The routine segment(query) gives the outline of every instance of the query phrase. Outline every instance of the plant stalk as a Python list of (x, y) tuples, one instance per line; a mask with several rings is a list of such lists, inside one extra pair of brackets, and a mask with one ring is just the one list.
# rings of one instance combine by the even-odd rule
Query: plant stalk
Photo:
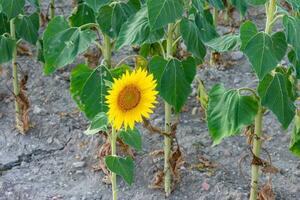
[(103, 52), (104, 60), (107, 66), (110, 67), (111, 67), (112, 61), (111, 63), (112, 51), (111, 41), (109, 36), (105, 34), (103, 34), (104, 36)]
[[(111, 139), (111, 154), (112, 156), (116, 156), (116, 147), (117, 133), (115, 128), (112, 128)], [(116, 174), (112, 172), (111, 171), (111, 176), (112, 192), (113, 200), (117, 200), (117, 187)]]
[(53, 19), (55, 16), (55, 0), (51, 0), (50, 3), (50, 19)]
[(275, 16), (276, 8), (276, 0), (270, 0), (268, 4), (266, 6), (266, 12), (267, 18), (265, 30), (266, 33), (269, 34), (272, 32), (273, 25), (273, 21)]
[[(13, 52), (12, 58), (12, 62), (13, 80), (13, 90), (15, 98), (15, 106), (16, 122), (16, 126), (18, 130), (22, 133), (24, 133), (20, 114), (20, 106), (17, 100), (17, 98), (19, 94), (20, 91), (18, 77), (18, 72), (16, 58), (17, 60), (17, 47), (16, 47)], [(15, 40), (16, 40), (15, 24), (15, 20), (14, 18), (10, 20), (10, 34), (12, 39)]]
[[(167, 197), (170, 195), (171, 191), (171, 184), (172, 182), (170, 160), (172, 144), (172, 138), (167, 136), (164, 136), (164, 185), (165, 193)], [(168, 26), (167, 41), (167, 47), (166, 58), (168, 59), (172, 58), (173, 46), (173, 33), (174, 29), (173, 24), (169, 24)], [(169, 105), (166, 101), (165, 104), (165, 133), (170, 134), (171, 132), (171, 105)]]
[[(253, 138), (253, 146), (252, 150), (254, 155), (257, 157), (261, 156), (260, 155), (262, 145), (262, 141), (261, 138), (263, 133), (262, 132), (262, 125), (263, 113), (261, 105), (260, 106), (258, 112), (255, 118), (255, 135)], [(257, 165), (253, 165), (252, 163), (251, 178), (251, 185), (250, 200), (257, 200), (258, 181), (259, 179), (259, 166)]]

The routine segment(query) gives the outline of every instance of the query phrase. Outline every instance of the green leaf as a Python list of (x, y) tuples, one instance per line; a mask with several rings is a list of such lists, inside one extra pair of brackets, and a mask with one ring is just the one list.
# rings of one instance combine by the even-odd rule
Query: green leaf
[(207, 112), (208, 128), (211, 136), (213, 140), (213, 145), (219, 144), (223, 138), (238, 134), (242, 128), (253, 123), (253, 122), (258, 110), (258, 104), (254, 97), (250, 96), (244, 96), (240, 94), (238, 90), (226, 90), (223, 86), (218, 84), (214, 86), (211, 90), (209, 94), (209, 100)]
[(180, 23), (180, 31), (184, 42), (187, 47), (188, 51), (190, 52), (196, 57), (201, 60), (204, 60), (204, 58), (206, 54), (206, 49), (201, 39), (201, 34), (198, 28), (194, 22), (185, 18), (183, 18)]
[(206, 2), (205, 0), (192, 0), (192, 5), (197, 11), (201, 13), (205, 11), (204, 10)]
[(244, 50), (249, 41), (255, 36), (258, 32), (256, 25), (252, 22), (251, 21), (247, 21), (245, 22), (241, 25), (240, 32), (240, 38), (242, 43), (241, 48), (241, 50)]
[(27, 0), (30, 4), (34, 6), (37, 12), (40, 12), (40, 4), (39, 0)]
[(0, 35), (4, 34), (5, 33), (10, 33), (10, 26), (7, 16), (3, 13), (0, 12)]
[(93, 118), (90, 125), (86, 131), (85, 130), (84, 134), (89, 135), (93, 135), (101, 131), (106, 132), (108, 129), (107, 124), (108, 126), (108, 119), (106, 113), (102, 112), (100, 112)]
[(118, 35), (120, 31), (122, 26), (127, 20), (131, 15), (135, 14), (134, 9), (127, 4), (123, 2), (116, 2), (115, 4), (102, 6), (98, 12), (97, 21), (102, 31), (103, 32), (112, 38), (116, 38)]
[(267, 34), (263, 32), (260, 32), (250, 39), (245, 48), (243, 51), (247, 56), (254, 70), (259, 78), (259, 79), (263, 79), (265, 75), (272, 71), (277, 65), (278, 64), (280, 60), (278, 60), (277, 56), (279, 56), (280, 52), (276, 52), (273, 45), (272, 38)]
[(179, 60), (175, 59), (171, 59), (167, 64), (164, 70), (161, 78), (159, 91), (162, 98), (175, 108), (175, 112), (179, 112), (186, 101), (188, 97), (191, 92), (191, 87), (188, 81), (187, 81), (185, 72), (182, 64)]
[(124, 142), (128, 145), (139, 151), (143, 150), (142, 149), (142, 138), (140, 133), (138, 129), (134, 128), (133, 130), (129, 129), (125, 130), (121, 130), (119, 133), (119, 136), (122, 140)]
[(278, 61), (281, 61), (286, 54), (287, 49), (288, 45), (286, 41), (286, 38), (284, 32), (277, 32), (272, 35), (273, 48), (274, 52), (274, 53)]
[(168, 62), (163, 58), (160, 56), (154, 56), (149, 63), (149, 70), (154, 76), (155, 80), (157, 80), (157, 89), (160, 90), (160, 88), (161, 78), (164, 71), (165, 67), (166, 66)]
[(196, 74), (196, 62), (194, 58), (190, 56), (188, 57), (184, 60), (182, 62), (183, 69), (185, 74), (186, 79), (190, 85), (192, 83)]
[(1, 35), (0, 36), (0, 64), (10, 61), (12, 59), (13, 51), (15, 50), (16, 46), (16, 41), (8, 37)]
[(184, 9), (184, 4), (182, 0), (147, 0), (148, 14), (149, 21), (151, 29), (154, 30), (162, 28), (166, 26), (167, 24), (175, 22), (178, 19), (182, 17)]
[(39, 23), (39, 14), (37, 13), (33, 13), (32, 15), (28, 16), (18, 16), (15, 20), (16, 30), (17, 36), (34, 45), (35, 45), (38, 39)]
[(126, 71), (129, 71), (130, 73), (131, 69), (130, 66), (126, 64), (122, 64), (122, 65), (118, 67), (114, 67), (114, 68), (110, 70), (113, 78), (117, 79), (121, 77), (122, 75), (126, 73)]
[(283, 23), (285, 30), (285, 31), (287, 38), (288, 43), (292, 46), (297, 56), (298, 60), (300, 60), (300, 23), (300, 19), (292, 17), (286, 16), (283, 18)]
[(214, 50), (218, 52), (226, 52), (234, 50), (236, 50), (239, 45), (240, 47), (240, 39), (239, 35), (235, 35), (229, 34), (211, 40), (205, 44)]
[(84, 0), (89, 7), (93, 9), (95, 13), (97, 13), (101, 7), (109, 3), (111, 1), (109, 0)]
[(25, 4), (25, 0), (0, 0), (0, 8), (2, 5), (2, 12), (3, 12), (7, 15), (9, 19), (11, 19), (17, 16), (17, 15), (22, 13)]
[(219, 10), (223, 10), (225, 7), (222, 0), (208, 0), (210, 4), (214, 7)]
[(37, 42), (36, 47), (37, 45), (37, 60), (43, 63), (45, 63), (45, 61), (43, 51), (43, 40), (41, 39), (40, 38)]
[(105, 102), (106, 100), (105, 98), (108, 93), (108, 87), (106, 82), (112, 82), (112, 77), (110, 71), (104, 66), (100, 66), (95, 69), (91, 69), (85, 65), (81, 64), (72, 70), (71, 77), (70, 91), (73, 99), (75, 100), (78, 106), (85, 114), (88, 119), (93, 119), (98, 113), (103, 112), (107, 112), (108, 108)]
[[(213, 24), (211, 13), (207, 10), (203, 12), (205, 13), (196, 14), (195, 19), (196, 24), (199, 30), (201, 39), (203, 42), (207, 42), (215, 38), (219, 37), (219, 35), (216, 31), (215, 27)], [(186, 31), (188, 31), (187, 29)]]
[(266, 107), (272, 111), (277, 117), (280, 122), (284, 128), (287, 128), (293, 119), (295, 114), (295, 106), (290, 94), (292, 84), (290, 83), (288, 75), (282, 73), (277, 72), (273, 76), (268, 74), (259, 84), (258, 89), (259, 96), (261, 97), (261, 101), (262, 105)]
[(268, 1), (266, 0), (247, 0), (248, 3), (252, 5), (263, 5)]
[(142, 7), (137, 13), (129, 18), (129, 19), (122, 27), (116, 42), (115, 48), (118, 49), (126, 45), (141, 45), (144, 43), (151, 43), (155, 42), (163, 37), (164, 33), (164, 29), (159, 29), (151, 32), (148, 17), (148, 12), (146, 7)]
[(242, 16), (246, 16), (245, 15), (247, 11), (248, 7), (248, 5), (246, 1), (248, 0), (230, 0), (231, 4), (237, 9)]
[(69, 19), (71, 26), (75, 27), (79, 27), (85, 24), (92, 23), (96, 22), (95, 21), (95, 14), (92, 8), (90, 8), (87, 4), (81, 3), (83, 4), (79, 4), (73, 11)]
[(289, 147), (290, 151), (294, 153), (295, 155), (300, 156), (300, 117), (298, 112), (295, 116), (294, 126), (293, 129), (290, 143)]
[(299, 11), (300, 9), (300, 0), (286, 0), (292, 7), (294, 11)]
[(295, 71), (296, 71), (296, 75), (297, 79), (300, 79), (300, 62), (297, 58), (295, 53), (294, 50), (292, 50), (288, 53), (288, 57), (289, 61), (293, 66)]
[(110, 171), (115, 173), (120, 176), (130, 185), (133, 183), (134, 175), (134, 163), (131, 157), (121, 158), (123, 157), (115, 156), (106, 156), (105, 158), (105, 162), (107, 167)]
[(62, 16), (58, 16), (49, 22), (49, 23), (45, 31), (43, 36), (44, 44), (44, 53), (45, 61), (44, 72), (47, 74), (53, 73), (57, 69), (69, 64), (73, 62), (79, 54), (85, 51), (89, 46), (96, 38), (96, 34), (89, 30), (82, 30), (76, 27), (70, 28), (66, 20)]

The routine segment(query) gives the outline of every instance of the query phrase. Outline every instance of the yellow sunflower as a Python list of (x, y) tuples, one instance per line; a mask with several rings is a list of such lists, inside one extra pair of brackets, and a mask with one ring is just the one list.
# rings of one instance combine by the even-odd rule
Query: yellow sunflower
[(111, 89), (106, 97), (106, 102), (109, 108), (108, 115), (109, 120), (118, 131), (123, 125), (126, 130), (129, 126), (133, 130), (135, 122), (142, 122), (142, 117), (149, 118), (151, 113), (153, 113), (152, 109), (156, 106), (153, 105), (157, 103), (156, 98), (157, 93), (158, 93), (155, 89), (156, 85), (156, 81), (152, 74), (147, 74), (147, 72), (143, 70), (139, 69), (130, 73), (128, 71), (124, 74), (119, 79), (115, 79)]

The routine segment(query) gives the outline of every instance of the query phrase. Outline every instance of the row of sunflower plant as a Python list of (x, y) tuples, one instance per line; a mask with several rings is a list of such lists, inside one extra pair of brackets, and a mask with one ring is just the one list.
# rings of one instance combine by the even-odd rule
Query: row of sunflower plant
[[(51, 1), (50, 8), (51, 20), (39, 40), (39, 19), (38, 14), (23, 15), (25, 0), (0, 1), (0, 56), (0, 64), (12, 60), (15, 96), (19, 97), (16, 57), (16, 47), (21, 38), (39, 47), (39, 59), (43, 64), (44, 73), (48, 75), (74, 62), (83, 52), (87, 58), (85, 64), (79, 64), (72, 70), (71, 77), (70, 92), (77, 105), (91, 123), (85, 133), (89, 135), (100, 133), (107, 136), (110, 144), (110, 154), (105, 157), (104, 162), (111, 173), (112, 193), (113, 199), (117, 199), (117, 175), (121, 176), (130, 185), (134, 179), (134, 159), (130, 156), (117, 156), (117, 144), (126, 144), (137, 150), (141, 150), (141, 135), (135, 124), (147, 121), (157, 102), (157, 94), (164, 100), (165, 116), (165, 126), (161, 130), (154, 129), (164, 136), (164, 190), (168, 197), (174, 186), (175, 178), (171, 164), (173, 145), (176, 135), (176, 119), (192, 90), (191, 85), (196, 74), (197, 66), (203, 64), (208, 48), (212, 52), (211, 57), (222, 52), (241, 50), (246, 56), (259, 80), (257, 89), (245, 87), (236, 89), (226, 89), (220, 84), (214, 86), (207, 96), (201, 81), (200, 100), (206, 110), (209, 131), (215, 145), (220, 143), (223, 138), (238, 134), (242, 129), (246, 128), (253, 155), (250, 200), (257, 199), (259, 170), (266, 166), (271, 166), (270, 162), (264, 161), (260, 158), (263, 140), (262, 126), (264, 113), (270, 110), (275, 114), (284, 128), (288, 127), (294, 118), (296, 118), (290, 149), (296, 154), (300, 154), (299, 118), (295, 103), (297, 96), (297, 80), (299, 76), (300, 58), (300, 36), (296, 33), (300, 30), (299, 5), (298, 0), (287, 0), (283, 6), (282, 1), (270, 0), (207, 0), (133, 0), (123, 1), (101, 0), (78, 0), (70, 16), (55, 16), (55, 1)], [(222, 14), (229, 16), (233, 6), (239, 12), (242, 20), (250, 6), (265, 6), (267, 19), (264, 31), (260, 31), (252, 21), (244, 21), (238, 33), (233, 32), (222, 36), (217, 32), (218, 16)], [(113, 59), (113, 53), (129, 46), (139, 47), (139, 53), (126, 57), (117, 64)], [(273, 32), (273, 25), (282, 21), (282, 31)], [(123, 63), (132, 58), (135, 60), (134, 68)], [(17, 119), (21, 119), (18, 106), (20, 102), (16, 97), (16, 107)], [(283, 66), (282, 62), (288, 50), (289, 63)], [(90, 59), (95, 49), (98, 53), (92, 64)], [(30, 0), (33, 5), (39, 5), (39, 1)], [(183, 43), (186, 48), (181, 54)], [(103, 55), (101, 60), (99, 55)]]

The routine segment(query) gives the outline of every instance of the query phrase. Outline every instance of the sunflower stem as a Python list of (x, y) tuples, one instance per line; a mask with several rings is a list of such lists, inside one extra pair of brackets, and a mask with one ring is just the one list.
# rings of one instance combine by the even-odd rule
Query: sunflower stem
[[(260, 104), (258, 112), (255, 118), (255, 135), (253, 138), (253, 146), (252, 150), (254, 155), (259, 158), (261, 150), (262, 146), (262, 142), (261, 138), (263, 133), (262, 132), (262, 127), (263, 111), (261, 106)], [(259, 166), (257, 165), (252, 164), (251, 177), (251, 185), (250, 200), (256, 200), (257, 198), (257, 194), (259, 175)]]
[(104, 46), (103, 50), (103, 54), (105, 62), (108, 67), (111, 67), (112, 62), (111, 64), (112, 50), (111, 41), (108, 35), (104, 34), (103, 33), (104, 37), (104, 42), (103, 46)]
[(51, 0), (50, 3), (50, 19), (53, 19), (55, 16), (55, 0)]
[[(112, 126), (111, 141), (111, 154), (112, 156), (116, 156), (116, 147), (117, 133), (115, 128), (113, 127)], [(112, 190), (112, 194), (113, 200), (117, 200), (117, 187), (116, 174), (112, 172), (111, 173), (111, 178)]]
[[(168, 137), (169, 136), (164, 136), (164, 185), (165, 193), (167, 197), (170, 195), (171, 191), (171, 183), (172, 181), (170, 163), (170, 159), (172, 143), (172, 138)], [(173, 24), (169, 24), (168, 26), (167, 41), (167, 47), (166, 58), (168, 59), (172, 58), (173, 46), (173, 30), (174, 32)], [(165, 104), (165, 133), (170, 134), (171, 132), (171, 105), (169, 105), (166, 101)]]

